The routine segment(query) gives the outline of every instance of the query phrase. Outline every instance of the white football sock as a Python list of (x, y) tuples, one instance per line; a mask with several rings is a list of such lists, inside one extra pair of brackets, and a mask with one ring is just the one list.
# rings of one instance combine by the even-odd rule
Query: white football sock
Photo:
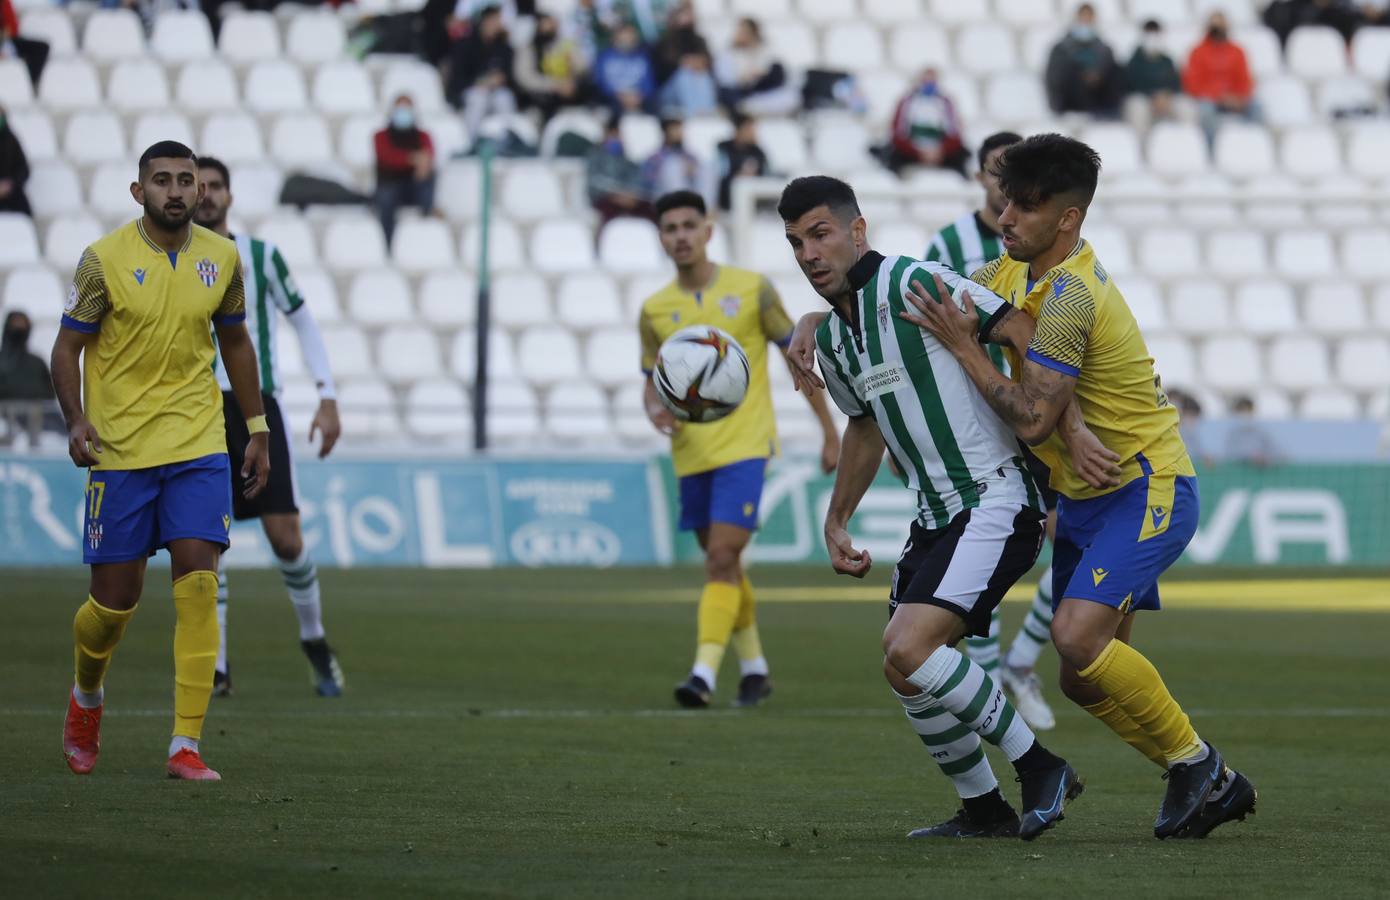
[(199, 748), (198, 746), (199, 742), (192, 738), (177, 735), (172, 737), (169, 747), (168, 756), (173, 757), (180, 749), (188, 749), (197, 754)]
[(696, 663), (691, 670), (691, 674), (702, 679), (708, 686), (712, 693), (715, 688), (715, 673), (709, 666), (701, 663)]
[(1043, 574), (1039, 582), (1028, 613), (1012, 643), (1005, 659), (1005, 665), (1016, 670), (1030, 670), (1034, 668), (1043, 648), (1050, 642), (1050, 628), (1053, 616), (1052, 605), (1052, 571), (1050, 566)]
[(228, 582), (223, 561), (219, 557), (218, 572), (218, 584), (216, 612), (219, 630), (219, 637), (218, 650), (215, 667), (216, 671), (225, 675), (227, 671), (227, 605), (229, 593)]
[(903, 706), (909, 723), (943, 773), (950, 778), (959, 796), (963, 799), (981, 796), (997, 789), (998, 782), (986, 757), (979, 736), (964, 726), (933, 697), (924, 692), (914, 696), (905, 696), (894, 691), (895, 695)]
[(99, 688), (95, 693), (90, 693), (80, 690), (75, 684), (72, 694), (78, 706), (84, 709), (93, 709), (102, 705), (104, 698), (104, 688)]
[(316, 640), (326, 637), (322, 621), (320, 592), (317, 570), (306, 547), (296, 560), (289, 561), (277, 559), (277, 563), (285, 583), (298, 620), (301, 640)]
[(987, 741), (1000, 747), (1011, 762), (1016, 761), (1035, 744), (1035, 736), (991, 677), (982, 668), (954, 649), (942, 645), (934, 651), (917, 671), (908, 676), (909, 682), (932, 695), (965, 726)]

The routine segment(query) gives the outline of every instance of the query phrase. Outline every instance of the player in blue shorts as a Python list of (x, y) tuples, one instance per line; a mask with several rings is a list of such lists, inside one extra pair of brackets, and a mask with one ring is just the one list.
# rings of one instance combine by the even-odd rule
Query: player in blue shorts
[(216, 605), (218, 557), (227, 547), (231, 512), (230, 475), (221, 396), (213, 371), (214, 335), (250, 433), (243, 470), (248, 497), (261, 492), (269, 475), (267, 431), (251, 340), (244, 326), (246, 298), (235, 244), (191, 222), (202, 193), (195, 154), (183, 144), (164, 140), (144, 151), (131, 193), (145, 214), (90, 245), (81, 256), (52, 355), (53, 384), (69, 430), (69, 453), (75, 464), (88, 469), (82, 558), (91, 568), (89, 595), (74, 617), (75, 676), (63, 732), (63, 751), (70, 770), (87, 775), (97, 762), (104, 679), (112, 656), (140, 600), (148, 558), (163, 547), (170, 553), (176, 620), (174, 639), (174, 724), (166, 770), (170, 778), (215, 781), (221, 777), (200, 758), (199, 741), (211, 693), (218, 640)]

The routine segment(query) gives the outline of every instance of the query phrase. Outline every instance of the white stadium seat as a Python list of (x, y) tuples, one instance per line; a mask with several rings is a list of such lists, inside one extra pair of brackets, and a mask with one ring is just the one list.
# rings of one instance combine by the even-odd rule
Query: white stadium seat
[(633, 113), (624, 115), (620, 122), (620, 134), (625, 154), (629, 159), (638, 161), (646, 159), (660, 148), (663, 139), (659, 122), (655, 117)]
[(324, 342), (333, 365), (333, 371), (336, 378), (354, 378), (373, 374), (374, 370), (368, 344), (361, 330), (354, 326), (345, 324), (324, 327), (322, 331)]
[(430, 133), (433, 143), (437, 164), (469, 150), (473, 143), (460, 117), (451, 110), (446, 110), (424, 114), (422, 118), (422, 128)]
[(112, 70), (107, 81), (107, 97), (112, 106), (121, 111), (133, 111), (165, 109), (170, 105), (169, 86), (162, 66), (150, 60), (138, 60), (118, 63)]
[(471, 405), (463, 385), (456, 381), (445, 379), (432, 379), (418, 382), (411, 386), (406, 397), (406, 426), (414, 436), (426, 438), (458, 438), (472, 436)]
[[(1201, 372), (1205, 385), (1223, 391), (1246, 391), (1258, 389), (1266, 380), (1258, 347), (1254, 341), (1243, 336), (1219, 335), (1205, 342), (1200, 351)], [(1181, 386), (1179, 382), (1173, 381), (1173, 386)]]
[[(1022, 67), (1013, 32), (1001, 25), (986, 23), (967, 25), (957, 33), (955, 45), (957, 64), (961, 70), (976, 75), (985, 75), (1015, 70)], [(952, 2), (954, 6), (969, 7), (977, 4)]]
[(214, 53), (211, 29), (206, 16), (200, 11), (167, 11), (160, 13), (156, 20), (150, 42), (151, 48), (157, 57), (170, 62), (181, 62), (207, 58)]
[(1303, 302), (1301, 320), (1314, 332), (1325, 335), (1342, 335), (1357, 334), (1367, 329), (1369, 325), (1366, 307), (1360, 287), (1351, 282), (1335, 281), (1320, 281), (1310, 284)]
[(991, 117), (1005, 122), (1016, 123), (1028, 122), (1036, 119), (1039, 111), (1047, 107), (1047, 98), (1040, 80), (1034, 72), (1010, 72), (996, 75), (990, 78), (985, 93), (986, 110)]
[(1363, 115), (1377, 111), (1380, 104), (1380, 97), (1384, 92), (1384, 86), (1380, 84), (1373, 85), (1357, 76), (1339, 76), (1325, 79), (1317, 84), (1315, 106), (1321, 116), (1330, 119), (1346, 115)]
[(285, 114), (276, 119), (270, 131), (269, 148), (271, 157), (288, 168), (303, 167), (322, 167), (333, 162), (334, 158), (331, 135), (325, 121), (312, 113)]
[(48, 60), (39, 87), (37, 98), (40, 105), (53, 112), (64, 112), (99, 106), (101, 102), (101, 93), (96, 71), (87, 60), (79, 58), (57, 58)]
[(991, 18), (989, 4), (985, 2), (962, 3), (957, 0), (927, 0), (929, 19), (946, 25), (957, 26), (987, 21)]
[(225, 58), (237, 64), (243, 64), (279, 58), (282, 54), (279, 30), (273, 16), (267, 12), (231, 12), (223, 18), (218, 39), (220, 53)]
[[(450, 221), (459, 222), (473, 221), (479, 216), (481, 197), (481, 166), (476, 160), (440, 160), (437, 171), (437, 203)], [(475, 255), (466, 258), (474, 259)]]
[(653, 272), (664, 271), (668, 264), (661, 247), (655, 226), (646, 220), (635, 218), (620, 218), (612, 221), (604, 228), (599, 237), (599, 263), (605, 269), (618, 273)]
[(415, 319), (410, 287), (405, 278), (395, 268), (372, 268), (359, 272), (353, 277), (348, 296), (347, 312), (352, 320), (362, 325), (374, 327), (393, 324), (409, 323)]
[[(465, 328), (456, 333), (450, 349), (450, 372), (467, 384), (473, 384), (476, 373), (477, 333), (471, 328)], [(487, 343), (488, 373), (490, 379), (511, 379), (516, 377), (516, 361), (511, 338), (503, 332), (494, 329), (489, 333)]]
[(1366, 179), (1373, 179), (1390, 177), (1390, 154), (1385, 151), (1390, 145), (1390, 125), (1380, 122), (1369, 122), (1355, 125), (1352, 129), (1347, 147), (1347, 163), (1352, 173)]
[(796, 0), (796, 14), (800, 17), (823, 26), (855, 18), (858, 12), (856, 0)]
[(1385, 333), (1390, 333), (1390, 286), (1378, 287), (1369, 299), (1371, 321), (1374, 327)]
[(0, 103), (10, 110), (14, 110), (31, 106), (34, 101), (34, 90), (27, 68), (23, 62), (15, 57), (0, 59)]
[[(1235, 27), (1232, 32), (1232, 41), (1240, 46), (1245, 54), (1248, 66), (1256, 83), (1266, 78), (1284, 74), (1284, 55), (1276, 35), (1272, 30), (1262, 25), (1256, 25), (1252, 27)], [(1205, 0), (1220, 7), (1229, 15), (1239, 4), (1224, 3), (1220, 0)]]
[(44, 255), (49, 263), (65, 273), (75, 271), (84, 249), (103, 236), (105, 230), (97, 220), (84, 213), (76, 216), (58, 218), (49, 225), (45, 236)]
[(1302, 398), (1298, 405), (1298, 418), (1310, 420), (1341, 420), (1354, 419), (1360, 416), (1361, 408), (1355, 396), (1349, 392), (1337, 387), (1326, 387), (1308, 391)]
[(787, 67), (798, 70), (815, 67), (820, 58), (820, 51), (815, 31), (809, 24), (794, 20), (785, 20), (774, 23), (767, 20), (770, 14), (760, 11), (754, 14), (762, 19), (764, 41), (773, 58), (780, 60)]
[(1174, 284), (1169, 288), (1167, 306), (1172, 328), (1190, 337), (1201, 338), (1226, 332), (1231, 326), (1230, 302), (1223, 286), (1204, 279), (1193, 279)]
[(1235, 331), (1255, 336), (1272, 336), (1297, 330), (1299, 324), (1297, 306), (1292, 287), (1282, 280), (1243, 281), (1236, 289), (1234, 299)]
[(137, 120), (132, 128), (130, 144), (133, 152), (138, 154), (159, 141), (168, 140), (176, 141), (190, 147), (196, 146), (192, 126), (186, 117), (176, 111), (146, 113)]
[(802, 172), (807, 164), (807, 148), (805, 134), (799, 123), (789, 119), (766, 119), (758, 123), (759, 142), (769, 159), (769, 164), (774, 170), (791, 174)]
[(1354, 229), (1345, 233), (1341, 241), (1341, 267), (1350, 275), (1365, 280), (1383, 280), (1390, 277), (1390, 232), (1378, 229)]
[(994, 0), (994, 18), (999, 21), (1006, 22), (1018, 30), (1023, 30), (1022, 26), (1040, 27), (1047, 29), (1055, 28), (1065, 14), (1070, 13), (1069, 9), (1064, 13), (1059, 13), (1055, 0)]
[(836, 114), (823, 114), (818, 116), (811, 130), (811, 154), (814, 161), (820, 166), (828, 170), (845, 173), (871, 169), (875, 166), (869, 151), (871, 138), (864, 125), (855, 118)]
[(256, 63), (248, 72), (244, 87), (244, 101), (249, 110), (259, 114), (299, 112), (308, 106), (307, 94), (303, 78), (298, 67), (285, 60), (273, 60)]
[(1334, 29), (1328, 26), (1304, 25), (1294, 29), (1288, 39), (1285, 52), (1288, 67), (1292, 73), (1308, 80), (1324, 79), (1344, 74), (1347, 69), (1347, 45), (1341, 35)]
[[(38, 161), (56, 159), (59, 154), (57, 137), (53, 122), (47, 112), (40, 108), (18, 108), (6, 106), (6, 122), (19, 140), (27, 159), (31, 165)], [(3, 68), (0, 68), (0, 84), (5, 79)], [(5, 103), (4, 99), (0, 97), (0, 104)]]
[(1312, 179), (1325, 177), (1329, 172), (1341, 172), (1343, 167), (1341, 143), (1332, 129), (1322, 125), (1286, 130), (1282, 134), (1280, 146), (1280, 165), (1284, 172), (1297, 178)]
[(1289, 277), (1306, 278), (1329, 276), (1335, 272), (1336, 264), (1331, 237), (1326, 232), (1307, 229), (1292, 229), (1276, 234), (1273, 255), (1276, 270)]
[(477, 283), (472, 274), (455, 269), (429, 272), (419, 286), (418, 299), (421, 317), (425, 323), (446, 328), (455, 328), (474, 324), (476, 320), (477, 300)]
[(1127, 279), (1123, 287), (1123, 296), (1141, 331), (1147, 334), (1163, 333), (1170, 329), (1168, 313), (1160, 291), (1155, 283), (1145, 278), (1134, 277)]
[(768, 219), (761, 218), (755, 221), (752, 236), (752, 246), (746, 251), (750, 266), (757, 271), (770, 274), (775, 273), (792, 273), (798, 271), (796, 262), (782, 226)]
[(439, 73), (434, 67), (417, 60), (391, 62), (382, 77), (379, 100), (381, 107), (388, 107), (401, 95), (409, 96), (413, 101), (417, 112), (426, 114), (438, 112), (446, 109)]
[[(256, 236), (275, 244), (290, 267), (307, 266), (317, 266), (319, 262), (316, 240), (305, 219), (298, 215), (284, 215), (270, 218), (262, 222), (257, 229)], [(235, 175), (233, 181), (235, 187)]]
[[(644, 273), (627, 278), (624, 288), (624, 313), (629, 322), (636, 322), (645, 301), (650, 297), (670, 284), (674, 279), (670, 273)], [(1389, 303), (1386, 310), (1390, 310)]]
[(312, 90), (312, 104), (317, 111), (330, 116), (371, 113), (377, 109), (372, 84), (364, 65), (351, 60), (343, 60), (326, 64), (318, 69), (314, 76)]
[[(66, 9), (56, 8), (54, 4), (34, 3), (20, 13), (22, 18), (20, 31), (22, 36), (47, 42), (51, 53), (55, 56), (68, 56), (77, 52), (77, 44), (74, 26), (74, 16)], [(23, 3), (15, 3), (15, 7), (23, 7)]]
[[(921, 259), (927, 250), (929, 238), (927, 230), (914, 222), (898, 221), (871, 224), (869, 230), (869, 238), (876, 250), (886, 255), (903, 255)], [(790, 254), (789, 245), (785, 251)]]
[(352, 271), (384, 265), (386, 258), (385, 243), (380, 224), (376, 219), (365, 215), (348, 214), (334, 217), (329, 223), (323, 234), (322, 244), (325, 264), (328, 268), (345, 271)]
[(175, 91), (176, 101), (181, 107), (196, 109), (204, 112), (240, 110), (240, 93), (235, 76), (231, 68), (219, 60), (191, 61), (180, 69)]
[[(490, 227), (488, 247), (490, 268), (494, 273), (518, 269), (527, 265), (527, 259), (520, 233), (514, 224), (508, 221), (494, 219)], [(465, 266), (478, 267), (480, 263), (481, 225), (469, 225), (462, 233), (460, 248), (460, 263)]]
[(561, 324), (582, 331), (601, 327), (625, 324), (620, 293), (617, 286), (609, 275), (601, 271), (574, 275), (560, 280), (556, 302), (558, 319)]
[[(26, 265), (11, 270), (5, 281), (3, 300), (0, 305), (6, 312), (17, 310), (25, 311), (32, 319), (56, 320), (62, 313), (67, 287), (54, 271), (43, 265)], [(76, 259), (71, 264), (75, 269)]]
[(1224, 277), (1242, 277), (1261, 275), (1269, 270), (1269, 262), (1266, 242), (1262, 233), (1254, 230), (1238, 230), (1229, 229), (1211, 232), (1203, 240), (1206, 252), (1206, 266), (1208, 270)]
[(1092, 245), (1097, 257), (1111, 276), (1122, 276), (1135, 271), (1131, 255), (1129, 241), (1124, 231), (1113, 226), (1095, 225), (1086, 229), (1085, 240)]
[[(114, 9), (98, 9), (92, 12), (84, 26), (82, 43), (84, 55), (93, 61), (107, 63), (118, 60), (140, 58), (146, 56), (145, 33), (138, 15), (131, 9), (118, 8)], [(68, 52), (51, 47), (51, 52)], [(28, 34), (27, 16), (24, 31)]]
[(1267, 358), (1267, 375), (1273, 385), (1287, 390), (1296, 391), (1325, 387), (1331, 382), (1331, 376), (1326, 343), (1317, 337), (1294, 335), (1285, 335), (1274, 339), (1269, 348)]
[(453, 266), (455, 262), (454, 250), (455, 242), (452, 232), (445, 223), (433, 218), (403, 219), (396, 227), (391, 246), (392, 258), (396, 265), (405, 272), (415, 274)]
[(734, 15), (756, 15), (770, 17), (788, 17), (793, 15), (793, 5), (792, 0), (729, 0), (730, 13)]
[(125, 134), (119, 118), (113, 113), (96, 111), (77, 113), (68, 121), (63, 140), (63, 150), (65, 158), (77, 165), (84, 166), (123, 158), (127, 155)]
[(1196, 235), (1191, 229), (1162, 227), (1145, 231), (1139, 241), (1138, 250), (1141, 269), (1153, 277), (1194, 275), (1202, 271), (1201, 252)]
[(334, 279), (322, 269), (310, 266), (293, 269), (292, 273), (296, 286), (317, 323), (323, 325), (341, 322), (343, 316)]
[(40, 258), (38, 241), (32, 220), (22, 213), (0, 212), (0, 269), (37, 262)]
[(1340, 342), (1336, 350), (1336, 365), (1337, 381), (1353, 389), (1367, 391), (1385, 389), (1390, 383), (1390, 345), (1384, 335), (1364, 335), (1349, 338)]
[(373, 377), (361, 377), (343, 382), (339, 388), (339, 402), (343, 432), (347, 435), (398, 439), (400, 428), (396, 398), (389, 385)]
[(585, 382), (558, 384), (548, 392), (546, 402), (545, 429), (551, 435), (558, 439), (600, 442), (611, 441), (614, 426), (610, 419), (607, 400), (603, 392), (593, 384)]
[(351, 168), (358, 170), (373, 170), (375, 165), (374, 135), (383, 126), (379, 115), (373, 114), (361, 114), (345, 118), (339, 126), (336, 146), (338, 160)]
[(265, 149), (260, 127), (255, 118), (242, 113), (218, 113), (208, 117), (204, 125), (199, 150), (206, 154), (215, 156), (230, 165), (248, 162), (256, 162), (265, 158)]
[(345, 38), (343, 19), (326, 9), (322, 11), (298, 12), (290, 21), (286, 37), (287, 56), (303, 63), (325, 62), (340, 58), (343, 53)]
[(899, 26), (905, 21), (911, 22), (918, 21), (925, 15), (922, 5), (923, 0), (861, 0), (866, 17), (882, 26)]
[(1382, 80), (1390, 70), (1390, 27), (1371, 27), (1367, 26), (1357, 29), (1353, 37), (1351, 47), (1353, 65), (1356, 73), (1371, 80)]
[(878, 28), (865, 22), (843, 22), (825, 32), (821, 62), (830, 69), (856, 72), (881, 66), (885, 50)]
[(633, 379), (618, 388), (610, 405), (613, 416), (615, 432), (625, 448), (669, 449), (669, 438), (656, 431), (652, 426), (644, 411), (641, 380)]
[(550, 274), (578, 271), (588, 271), (596, 266), (592, 229), (577, 221), (560, 219), (540, 223), (532, 232), (529, 255), (533, 266), (539, 271)]
[(1157, 174), (1169, 177), (1195, 175), (1205, 173), (1208, 168), (1208, 154), (1206, 142), (1200, 129), (1195, 126), (1168, 122), (1162, 122), (1153, 127), (1147, 140), (1146, 155), (1150, 167)]
[(488, 383), (489, 434), (503, 444), (532, 443), (539, 434), (541, 425), (535, 392), (530, 386), (518, 381), (493, 380)]
[(380, 338), (377, 344), (377, 367), (382, 376), (393, 383), (411, 382), (439, 376), (444, 371), (438, 339), (431, 330), (415, 326), (396, 326), (388, 329)]
[(529, 329), (522, 334), (518, 346), (518, 357), (522, 376), (529, 382), (536, 385), (550, 385), (579, 378), (582, 369), (578, 341), (569, 330), (556, 327), (539, 327)]
[(563, 187), (553, 165), (543, 163), (529, 164), (514, 164), (507, 169), (499, 193), (500, 205), (508, 217), (522, 223), (537, 222), (563, 216), (565, 211)]
[(1093, 148), (1100, 155), (1102, 162), (1102, 176), (1107, 177), (1129, 175), (1142, 171), (1143, 165), (1139, 141), (1135, 130), (1127, 125), (1115, 123), (1102, 123), (1089, 126), (1081, 136), (1082, 140)]
[(1216, 168), (1221, 174), (1236, 180), (1243, 180), (1271, 174), (1275, 171), (1274, 146), (1270, 133), (1266, 127), (1240, 123), (1227, 123), (1219, 130), (1216, 137), (1214, 152)]
[(133, 160), (123, 161), (110, 161), (100, 164), (92, 174), (88, 194), (88, 207), (103, 219), (127, 221), (139, 214), (140, 210), (128, 188), (137, 175), (137, 163)]
[(76, 174), (67, 163), (57, 159), (32, 165), (29, 180), (25, 188), (35, 215), (46, 218), (61, 214), (78, 212), (83, 206), (82, 190)]
[(723, 116), (701, 116), (684, 120), (683, 134), (685, 148), (700, 159), (710, 161), (717, 160), (719, 143), (732, 138), (734, 129), (730, 120)]
[(640, 342), (636, 329), (629, 326), (608, 329), (594, 333), (587, 341), (584, 371), (586, 375), (609, 387), (617, 387), (640, 379)]
[(491, 298), (491, 312), (493, 325), (512, 331), (517, 331), (528, 327), (552, 324), (554, 320), (549, 288), (545, 279), (535, 273), (525, 272), (513, 272), (498, 276), (492, 285)]
[(1272, 76), (1258, 80), (1255, 91), (1267, 124), (1281, 128), (1308, 124), (1315, 121), (1312, 101), (1307, 84), (1297, 77), (1283, 76)]
[(951, 45), (947, 34), (940, 27), (922, 20), (907, 19), (896, 22), (890, 30), (890, 57), (892, 65), (900, 71), (914, 74), (929, 66), (934, 66), (943, 71), (950, 66), (953, 58), (950, 49)]

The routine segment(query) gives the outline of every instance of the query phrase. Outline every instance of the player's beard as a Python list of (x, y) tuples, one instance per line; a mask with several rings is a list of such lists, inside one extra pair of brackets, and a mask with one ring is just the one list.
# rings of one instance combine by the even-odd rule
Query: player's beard
[(159, 227), (168, 231), (176, 231), (189, 224), (193, 217), (193, 208), (185, 206), (182, 213), (175, 213), (173, 217), (161, 207), (150, 203), (146, 203), (144, 207), (146, 215)]
[(218, 210), (203, 203), (195, 209), (193, 220), (196, 224), (214, 231), (219, 230), (226, 220), (226, 210)]

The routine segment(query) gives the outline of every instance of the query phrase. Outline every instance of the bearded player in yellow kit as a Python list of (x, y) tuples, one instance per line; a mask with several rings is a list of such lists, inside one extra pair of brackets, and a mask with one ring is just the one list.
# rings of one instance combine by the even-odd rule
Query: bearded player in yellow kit
[(52, 355), (53, 384), (69, 430), (69, 453), (75, 464), (89, 470), (84, 525), (84, 560), (91, 568), (89, 594), (73, 621), (76, 675), (63, 731), (63, 755), (74, 774), (89, 774), (97, 762), (104, 679), (112, 656), (140, 600), (148, 557), (163, 547), (170, 552), (176, 621), (174, 636), (174, 725), (166, 770), (170, 778), (204, 781), (221, 780), (201, 759), (199, 741), (212, 690), (219, 636), (216, 611), (218, 557), (227, 547), (231, 512), (230, 475), (221, 394), (214, 373), (214, 335), (250, 435), (243, 469), (248, 497), (263, 490), (269, 474), (268, 440), (254, 353), (245, 325), (245, 296), (239, 257), (233, 242), (191, 222), (202, 196), (195, 153), (180, 143), (165, 140), (146, 149), (130, 192), (145, 214), (90, 245), (81, 256)]
[[(676, 280), (644, 301), (639, 322), (646, 413), (658, 431), (671, 436), (673, 464), (679, 481), (681, 530), (694, 531), (705, 554), (706, 583), (699, 603), (696, 659), (688, 677), (674, 689), (676, 702), (691, 709), (709, 706), (726, 645), (732, 640), (739, 657), (741, 676), (735, 706), (754, 706), (770, 694), (772, 687), (756, 624), (754, 591), (741, 563), (741, 556), (757, 527), (760, 498), (767, 461), (779, 450), (767, 371), (767, 345), (774, 342), (785, 352), (794, 328), (774, 288), (763, 275), (715, 263), (706, 256), (712, 229), (703, 197), (691, 191), (676, 191), (660, 197), (656, 205), (661, 244), (676, 268)], [(673, 333), (691, 325), (712, 325), (732, 335), (746, 352), (750, 367), (750, 384), (743, 403), (725, 419), (705, 424), (679, 423), (659, 401), (651, 376), (661, 343)], [(833, 471), (839, 456), (839, 438), (822, 392), (807, 395), (823, 431), (822, 470)]]

